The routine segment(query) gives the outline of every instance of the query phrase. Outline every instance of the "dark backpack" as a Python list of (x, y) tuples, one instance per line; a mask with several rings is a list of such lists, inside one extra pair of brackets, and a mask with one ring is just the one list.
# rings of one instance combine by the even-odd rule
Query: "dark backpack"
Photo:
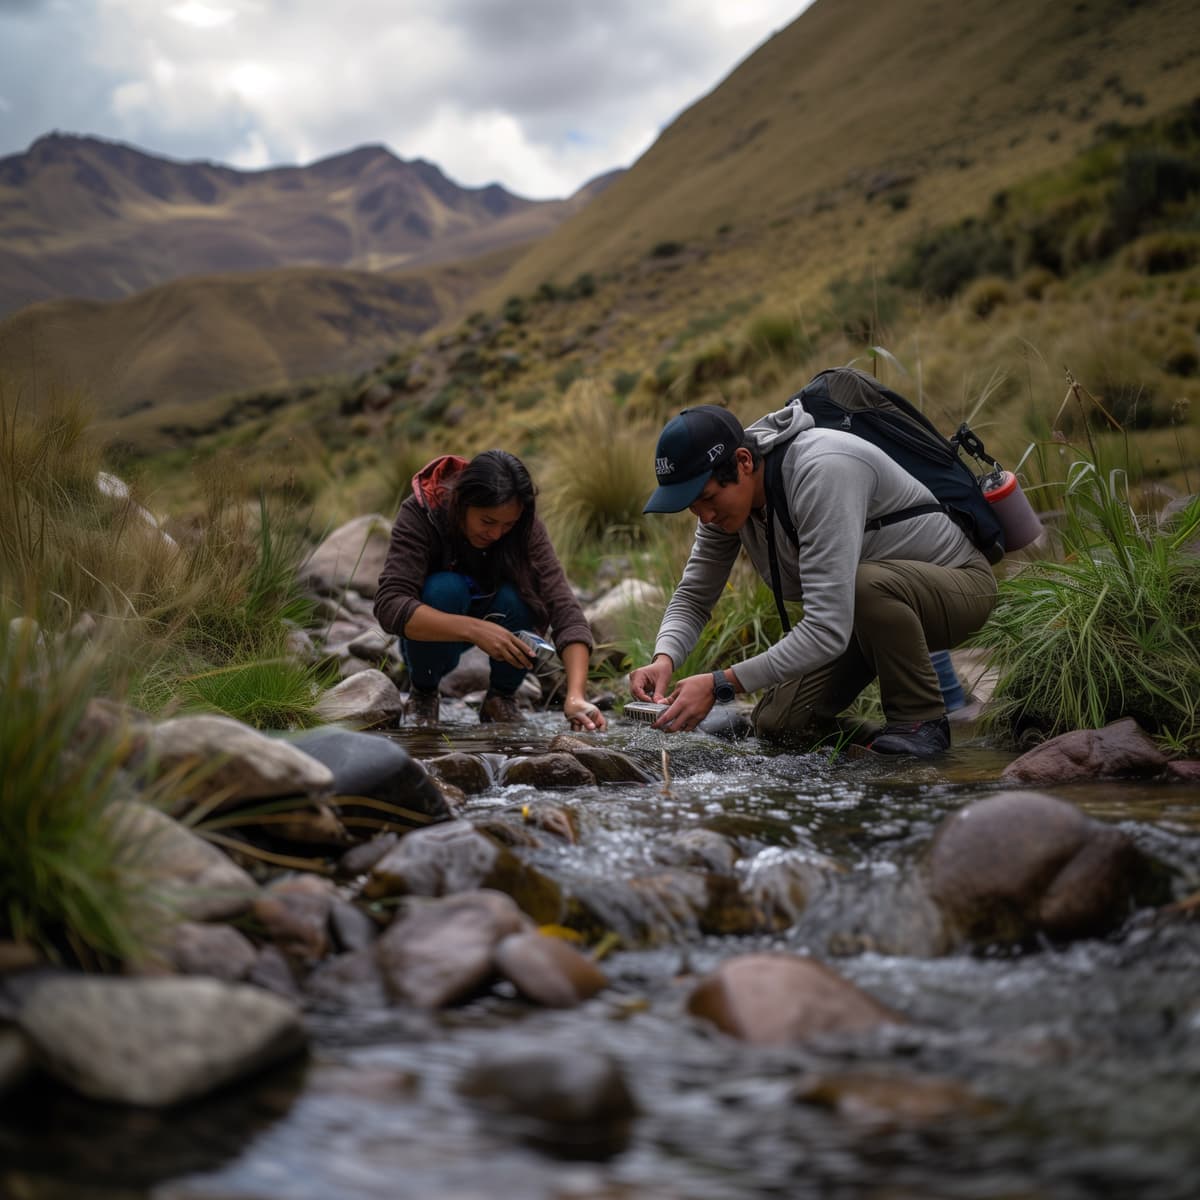
[[(882, 450), (932, 491), (937, 503), (902, 509), (867, 522), (867, 532), (938, 510), (947, 513), (993, 565), (1005, 554), (1003, 529), (982, 491), (980, 478), (959, 458), (959, 449), (997, 468), (978, 437), (964, 423), (950, 440), (944, 437), (912, 403), (860, 370), (845, 367), (828, 369), (818, 374), (795, 396), (818, 427), (842, 430), (860, 436)], [(798, 544), (797, 533), (784, 500), (781, 473), (786, 444), (764, 457), (764, 476), (769, 520), (779, 519), (791, 542)], [(772, 584), (785, 632), (790, 628), (782, 603), (773, 539), (769, 531), (767, 544), (771, 553)]]

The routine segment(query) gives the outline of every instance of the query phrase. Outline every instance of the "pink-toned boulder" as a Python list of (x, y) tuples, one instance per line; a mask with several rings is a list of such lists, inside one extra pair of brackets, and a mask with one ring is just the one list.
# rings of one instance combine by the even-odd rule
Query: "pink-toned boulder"
[(689, 1012), (716, 1025), (721, 1031), (747, 1042), (764, 1045), (792, 1043), (827, 1034), (864, 1032), (886, 1024), (906, 1023), (904, 1017), (881, 1004), (827, 966), (813, 959), (789, 954), (755, 953), (728, 959), (694, 989), (687, 1003)]
[(1049, 739), (1006, 766), (1001, 777), (1004, 782), (1037, 785), (1048, 785), (1121, 776), (1158, 774), (1168, 760), (1133, 718), (1125, 718), (1098, 730), (1077, 730)]
[(591, 997), (607, 986), (607, 978), (593, 961), (559, 938), (528, 932), (507, 937), (496, 947), (495, 962), (498, 972), (513, 983), (521, 994), (531, 1001), (549, 1007), (565, 1008), (574, 1006)]
[(330, 950), (329, 919), (335, 893), (333, 883), (317, 875), (298, 875), (277, 881), (257, 897), (251, 910), (253, 918), (262, 926), (268, 939), (295, 962), (312, 963), (322, 960)]

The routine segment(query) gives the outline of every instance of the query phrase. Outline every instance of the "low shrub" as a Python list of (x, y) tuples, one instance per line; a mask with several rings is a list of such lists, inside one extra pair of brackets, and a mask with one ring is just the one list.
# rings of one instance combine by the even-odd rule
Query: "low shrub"
[(1012, 276), (1013, 254), (1010, 244), (988, 224), (969, 218), (961, 223), (924, 234), (910, 244), (903, 259), (888, 277), (890, 282), (942, 299), (951, 298), (966, 284), (980, 275)]

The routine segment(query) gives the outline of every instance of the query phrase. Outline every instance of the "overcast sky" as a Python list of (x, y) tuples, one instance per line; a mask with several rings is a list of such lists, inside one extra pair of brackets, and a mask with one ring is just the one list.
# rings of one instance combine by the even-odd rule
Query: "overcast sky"
[(246, 168), (305, 163), (366, 143), (383, 143), (400, 157), (432, 160), (460, 185), (477, 186), (499, 181), (517, 194), (538, 198), (565, 196), (602, 171), (631, 164), (681, 110), (714, 87), (751, 51), (797, 16), (812, 0), (0, 0), (0, 156), (21, 152), (50, 130), (106, 137), (175, 159), (207, 159)]

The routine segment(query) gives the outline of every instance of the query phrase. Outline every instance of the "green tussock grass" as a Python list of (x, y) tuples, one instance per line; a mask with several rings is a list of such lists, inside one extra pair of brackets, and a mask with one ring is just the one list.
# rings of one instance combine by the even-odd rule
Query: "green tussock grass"
[(137, 869), (143, 847), (123, 839), (118, 806), (129, 794), (120, 772), (129, 750), (122, 730), (99, 734), (87, 717), (89, 701), (100, 691), (100, 655), (92, 650), (41, 644), (31, 623), (9, 627), (7, 617), (0, 626), (0, 888), (0, 937), (31, 943), (53, 959), (89, 965), (138, 957), (146, 944), (146, 886)]
[(1049, 736), (1077, 729), (1095, 729), (1127, 715), (1171, 745), (1200, 745), (1200, 560), (1194, 550), (1200, 535), (1200, 499), (1194, 499), (1163, 525), (1131, 504), (1126, 473), (1118, 467), (1103, 472), (1089, 454), (1077, 452), (1062, 486), (1062, 521), (1056, 533), (1059, 550), (1055, 559), (1034, 562), (1000, 584), (997, 608), (972, 643), (991, 651), (1000, 673), (989, 718), (992, 725), (1015, 734), (1030, 726)]

